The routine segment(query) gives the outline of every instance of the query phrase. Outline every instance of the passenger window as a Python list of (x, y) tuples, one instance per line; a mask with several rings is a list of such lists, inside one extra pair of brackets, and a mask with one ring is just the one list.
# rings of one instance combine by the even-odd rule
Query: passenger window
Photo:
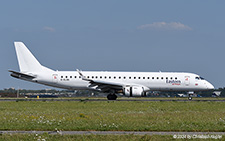
[(177, 79), (177, 77), (174, 78)]
[(100, 80), (102, 77), (103, 76), (100, 76)]
[(116, 79), (115, 75), (114, 78), (115, 79)]
[(147, 77), (147, 79), (150, 79), (150, 77)]
[(63, 76), (60, 77), (63, 78)]
[(145, 77), (142, 78), (145, 79)]
[(81, 76), (78, 77), (81, 78)]
[(76, 78), (76, 76), (73, 77)]
[(92, 80), (94, 77), (95, 76), (92, 76)]
[(136, 79), (136, 77), (133, 78)]
[(131, 77), (128, 78), (131, 79)]
[(121, 77), (118, 78), (121, 79)]
[(109, 76), (109, 79), (111, 79), (111, 76)]
[(154, 79), (154, 77), (151, 78)]
[(89, 76), (86, 77), (89, 78)]
[(163, 77), (160, 78), (163, 79)]
[(67, 76), (66, 77), (67, 79)]
[(165, 78), (168, 79), (168, 77)]
[(169, 79), (174, 79), (172, 77)]
[(141, 79), (141, 77), (138, 77), (138, 79)]
[(105, 75), (105, 80), (107, 78)]
[(156, 78), (159, 79), (159, 77)]
[(96, 80), (98, 77), (99, 76), (96, 76)]

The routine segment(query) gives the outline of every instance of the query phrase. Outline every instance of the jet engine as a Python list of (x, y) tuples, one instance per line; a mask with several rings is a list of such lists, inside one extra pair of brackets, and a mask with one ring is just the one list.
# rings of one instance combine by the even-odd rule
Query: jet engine
[(125, 96), (134, 97), (142, 97), (146, 96), (146, 92), (144, 91), (144, 87), (138, 86), (128, 86), (124, 87), (124, 90), (123, 91)]

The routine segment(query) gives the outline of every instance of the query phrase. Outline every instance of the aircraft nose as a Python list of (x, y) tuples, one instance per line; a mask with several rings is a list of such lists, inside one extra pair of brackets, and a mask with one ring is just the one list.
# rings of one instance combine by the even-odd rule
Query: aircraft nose
[(215, 88), (212, 84), (208, 82), (206, 85), (207, 87), (207, 89), (215, 89)]

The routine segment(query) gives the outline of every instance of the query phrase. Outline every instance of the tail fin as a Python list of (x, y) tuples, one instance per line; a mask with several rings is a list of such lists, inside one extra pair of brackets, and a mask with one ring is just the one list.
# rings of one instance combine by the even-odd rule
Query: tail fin
[(18, 61), (20, 70), (20, 72), (36, 72), (41, 71), (42, 67), (42, 66), (38, 61), (28, 49), (22, 42), (14, 42), (15, 47)]

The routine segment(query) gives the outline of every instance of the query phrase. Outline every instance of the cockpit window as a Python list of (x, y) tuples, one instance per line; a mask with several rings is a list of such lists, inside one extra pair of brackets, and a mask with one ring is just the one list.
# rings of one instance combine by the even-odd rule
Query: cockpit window
[(195, 77), (196, 80), (204, 80), (204, 78), (202, 77)]

